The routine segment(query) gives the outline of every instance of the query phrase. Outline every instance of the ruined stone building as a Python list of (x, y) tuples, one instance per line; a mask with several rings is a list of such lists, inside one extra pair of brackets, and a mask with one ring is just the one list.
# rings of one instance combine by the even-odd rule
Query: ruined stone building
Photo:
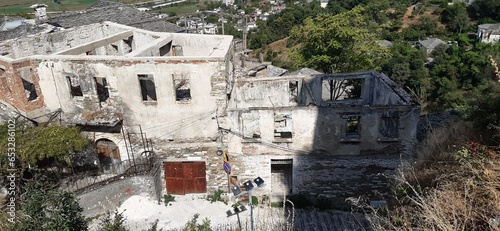
[(229, 126), (225, 129), (229, 152), (235, 155), (238, 161), (238, 167), (242, 167), (246, 170), (240, 174), (249, 179), (253, 175), (262, 175), (271, 181), (272, 196), (279, 196), (283, 194), (305, 194), (314, 197), (326, 197), (334, 200), (337, 205), (341, 205), (346, 197), (364, 195), (387, 194), (388, 181), (387, 177), (410, 156), (416, 139), (416, 127), (419, 116), (419, 107), (411, 97), (386, 76), (375, 71), (367, 72), (329, 75), (320, 74), (304, 75), (289, 75), (274, 77), (236, 78), (228, 105)]
[(283, 75), (283, 70), (268, 68), (266, 77), (254, 72), (249, 75), (242, 71), (235, 55), (232, 36), (185, 34), (151, 31), (112, 22), (103, 22), (72, 27), (62, 30), (41, 32), (0, 42), (0, 101), (3, 109), (9, 109), (38, 122), (50, 121), (80, 127), (96, 144), (96, 151), (101, 161), (108, 160), (118, 164), (114, 170), (126, 168), (120, 163), (130, 163), (131, 158), (139, 158), (144, 151), (138, 139), (128, 144), (124, 134), (145, 134), (163, 163), (165, 193), (178, 194), (212, 192), (217, 189), (227, 190), (227, 175), (222, 167), (223, 157), (216, 154), (218, 149), (227, 152), (232, 169), (231, 176), (236, 176), (239, 183), (261, 176), (268, 185), (257, 193), (280, 197), (284, 194), (304, 194), (315, 198), (324, 197), (339, 205), (349, 196), (367, 195), (374, 200), (377, 194), (386, 195), (389, 182), (388, 177), (411, 153), (416, 137), (416, 125), (419, 114), (419, 106), (411, 97), (386, 76), (376, 71), (328, 75), (311, 72), (297, 72)]

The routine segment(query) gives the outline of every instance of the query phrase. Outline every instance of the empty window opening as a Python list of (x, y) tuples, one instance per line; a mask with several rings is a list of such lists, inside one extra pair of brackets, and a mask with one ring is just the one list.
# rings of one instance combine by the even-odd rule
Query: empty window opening
[(83, 96), (82, 90), (80, 85), (80, 81), (79, 77), (75, 76), (66, 76), (70, 89), (70, 95), (73, 97), (79, 97)]
[(190, 101), (191, 99), (190, 85), (190, 81), (188, 77), (182, 74), (183, 75), (177, 74), (173, 74), (174, 80), (174, 85), (175, 91), (176, 101)]
[(250, 112), (246, 113), (242, 113), (242, 124), (243, 138), (246, 139), (257, 139), (261, 138), (260, 128), (259, 119), (259, 113), (257, 112)]
[(161, 47), (160, 48), (159, 50), (160, 56), (164, 56), (169, 55), (169, 53), (171, 49), (172, 42), (170, 42), (165, 45)]
[(147, 74), (139, 74), (138, 76), (137, 74), (140, 83), (142, 99), (144, 101), (156, 101), (157, 99), (155, 85), (153, 75)]
[(129, 53), (133, 51), (133, 36), (128, 37), (130, 38), (125, 39), (121, 40), (124, 42), (124, 53)]
[(348, 116), (344, 119), (346, 120), (345, 125), (345, 137), (350, 138), (359, 138), (360, 132), (360, 116)]
[(94, 80), (96, 84), (96, 92), (98, 96), (99, 102), (104, 102), (109, 98), (109, 94), (107, 81), (105, 77), (94, 77)]
[(361, 98), (361, 92), (363, 81), (363, 79), (326, 79), (322, 81), (322, 100), (325, 101), (348, 100), (349, 99), (357, 99)]
[(381, 120), (379, 124), (379, 134), (380, 138), (397, 139), (398, 137), (398, 129), (399, 119), (397, 116), (385, 114), (381, 116)]
[(292, 179), (293, 173), (293, 159), (285, 159), (279, 160), (271, 159), (271, 182), (272, 198), (273, 202), (276, 202), (282, 200), (284, 195), (292, 195), (293, 177)]
[(292, 122), (291, 115), (289, 114), (276, 114), (274, 118), (274, 141), (277, 142), (287, 142), (292, 141)]
[(290, 81), (289, 84), (290, 98), (290, 102), (297, 102), (298, 92), (298, 81)]
[(89, 50), (91, 51), (88, 51), (87, 50), (86, 55), (96, 55), (96, 54), (95, 50)]
[(28, 101), (32, 101), (38, 98), (35, 85), (33, 81), (33, 77), (32, 70), (31, 68), (23, 68), (25, 69), (20, 69), (19, 72), (20, 73), (24, 89), (26, 94), (26, 99), (27, 97)]

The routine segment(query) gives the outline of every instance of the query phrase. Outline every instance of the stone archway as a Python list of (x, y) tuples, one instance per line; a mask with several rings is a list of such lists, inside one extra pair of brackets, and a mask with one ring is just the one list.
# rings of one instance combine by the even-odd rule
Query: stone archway
[(118, 146), (114, 142), (110, 140), (105, 138), (100, 139), (96, 140), (96, 150), (97, 156), (99, 160), (100, 165), (100, 169), (105, 173), (121, 173), (122, 169), (121, 168), (121, 159), (120, 152)]

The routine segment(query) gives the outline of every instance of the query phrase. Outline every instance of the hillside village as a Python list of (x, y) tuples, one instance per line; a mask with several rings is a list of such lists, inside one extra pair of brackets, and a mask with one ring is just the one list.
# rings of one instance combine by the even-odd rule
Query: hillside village
[[(386, 227), (412, 230), (374, 211), (384, 208), (395, 217), (407, 219), (398, 209), (426, 205), (423, 191), (414, 189), (421, 185), (429, 191), (449, 175), (436, 164), (448, 162), (450, 170), (460, 169), (464, 162), (495, 177), (500, 116), (498, 112), (500, 72), (496, 63), (500, 60), (500, 18), (485, 19), (464, 17), (463, 10), (473, 11), (478, 4), (489, 4), (487, 0), (472, 2), (423, 2), (394, 9), (385, 8), (390, 1), (349, 3), (329, 2), (259, 2), (255, 3), (227, 2), (216, 4), (219, 8), (178, 16), (147, 13), (157, 7), (143, 8), (116, 2), (99, 0), (86, 10), (50, 15), (45, 4), (32, 5), (35, 19), (5, 18), (0, 35), (0, 123), (4, 124), (0, 133), (0, 145), (8, 151), (0, 157), (0, 169), (5, 175), (1, 192), (5, 198), (0, 229), (25, 230), (41, 227), (46, 230), (68, 227), (75, 230), (111, 230), (113, 221), (130, 230), (162, 229), (205, 230), (241, 230), (239, 211), (247, 228), (254, 230), (254, 212), (257, 230), (382, 230)], [(459, 224), (472, 230), (496, 229), (494, 218), (474, 218)], [(185, 210), (185, 217), (163, 209), (181, 211), (184, 206), (220, 212), (223, 216), (204, 214), (197, 225), (196, 209)], [(151, 213), (149, 218), (141, 217), (141, 211), (129, 212), (142, 205), (157, 213), (166, 213), (166, 219)], [(58, 205), (77, 212), (73, 219), (50, 220), (66, 214), (57, 212)], [(470, 199), (490, 209), (481, 216), (493, 215), (498, 208), (486, 201)], [(416, 226), (431, 228), (443, 220), (426, 223), (416, 218)], [(409, 168), (428, 174), (409, 179)], [(58, 197), (77, 202), (55, 205)], [(452, 188), (457, 181), (449, 180), (442, 184)], [(430, 214), (407, 213), (418, 218)], [(435, 16), (438, 9), (442, 15), (439, 23)], [(481, 183), (495, 187), (495, 180)], [(40, 217), (29, 221), (30, 212)], [(486, 198), (499, 194), (494, 189)], [(394, 20), (400, 17), (406, 21), (400, 24)]]

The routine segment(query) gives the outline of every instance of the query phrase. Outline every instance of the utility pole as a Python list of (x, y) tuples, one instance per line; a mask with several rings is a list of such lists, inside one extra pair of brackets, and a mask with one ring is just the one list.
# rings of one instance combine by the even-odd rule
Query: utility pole
[(222, 35), (225, 35), (224, 29), (225, 25), (225, 19), (223, 19), (221, 20), (222, 24)]
[(245, 67), (245, 53), (247, 49), (247, 32), (248, 34), (247, 27), (247, 17), (245, 14), (244, 18), (243, 33), (243, 39), (242, 50), (243, 50), (241, 54), (242, 63), (242, 67)]
[(205, 34), (205, 25), (204, 18), (204, 14), (201, 14), (202, 26), (202, 34)]
[(243, 35), (243, 52), (245, 52), (247, 48), (247, 32), (248, 34), (247, 27), (247, 17), (245, 14), (244, 18)]

